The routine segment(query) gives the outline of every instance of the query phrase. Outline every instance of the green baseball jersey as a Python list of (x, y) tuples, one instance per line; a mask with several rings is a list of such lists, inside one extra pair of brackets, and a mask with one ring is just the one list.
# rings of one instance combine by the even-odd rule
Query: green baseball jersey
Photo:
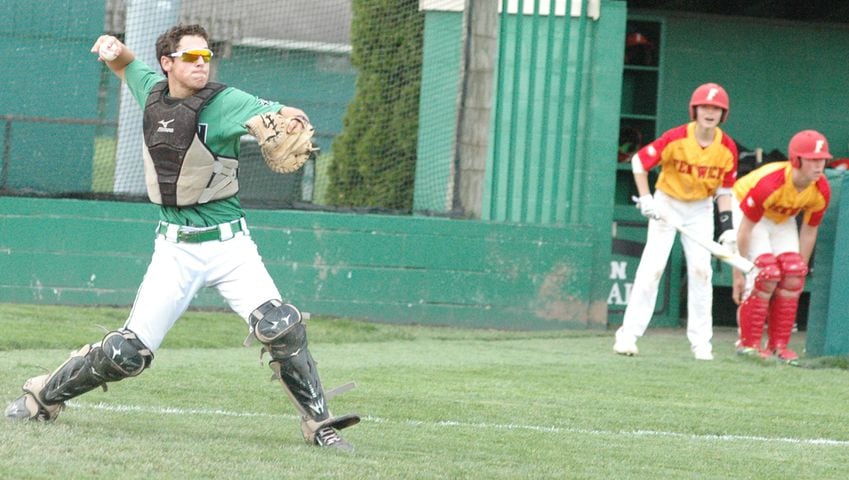
[[(214, 154), (238, 159), (240, 151), (240, 138), (248, 132), (244, 125), (248, 119), (265, 112), (275, 112), (282, 108), (281, 104), (264, 100), (236, 88), (228, 87), (210, 101), (201, 112), (198, 121), (200, 138)], [(244, 215), (238, 195), (197, 205), (181, 207), (160, 205), (160, 220), (175, 224), (202, 227), (215, 225), (235, 220)], [(142, 109), (154, 85), (165, 78), (137, 58), (127, 66), (125, 72), (125, 81), (130, 91)]]

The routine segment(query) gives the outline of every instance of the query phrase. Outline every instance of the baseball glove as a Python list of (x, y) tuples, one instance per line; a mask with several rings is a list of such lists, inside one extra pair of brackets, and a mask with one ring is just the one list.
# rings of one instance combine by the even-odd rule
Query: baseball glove
[[(313, 146), (312, 139), (315, 129), (304, 116), (285, 116), (278, 112), (269, 112), (252, 117), (246, 124), (249, 133), (257, 139), (260, 146), (262, 155), (270, 169), (278, 173), (290, 173), (299, 169), (318, 148)], [(304, 128), (291, 133), (287, 133), (291, 122), (299, 122)]]

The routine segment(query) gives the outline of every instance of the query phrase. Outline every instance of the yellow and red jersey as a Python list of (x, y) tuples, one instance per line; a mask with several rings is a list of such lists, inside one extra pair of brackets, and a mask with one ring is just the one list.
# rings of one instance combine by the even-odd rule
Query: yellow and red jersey
[(714, 139), (710, 145), (703, 148), (698, 142), (695, 136), (696, 122), (691, 122), (667, 131), (660, 137), (639, 150), (637, 154), (646, 172), (660, 163), (661, 169), (655, 188), (660, 190), (674, 198), (687, 201), (698, 200), (713, 196), (719, 187), (731, 188), (736, 180), (738, 153), (736, 145), (732, 138), (723, 132), (720, 128), (716, 128)]
[(788, 161), (768, 163), (751, 172), (738, 180), (733, 187), (734, 194), (740, 204), (740, 208), (746, 217), (757, 223), (763, 216), (777, 223), (782, 223), (791, 218), (795, 218), (800, 212), (804, 212), (803, 221), (811, 226), (819, 226), (830, 200), (830, 186), (825, 176), (821, 176), (818, 180), (801, 191), (797, 190), (792, 181), (792, 165)]

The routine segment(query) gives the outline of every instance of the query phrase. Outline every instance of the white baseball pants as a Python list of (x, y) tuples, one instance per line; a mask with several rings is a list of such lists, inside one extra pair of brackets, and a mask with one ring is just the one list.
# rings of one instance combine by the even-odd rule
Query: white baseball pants
[[(646, 242), (635, 277), (624, 316), (621, 334), (635, 340), (644, 335), (655, 309), (660, 282), (668, 261), (677, 233), (676, 229), (662, 221), (649, 219)], [(713, 293), (711, 255), (707, 250), (685, 236), (680, 236), (687, 266), (687, 336), (693, 350), (711, 352), (712, 326), (712, 299)], [(679, 221), (698, 235), (713, 240), (714, 228), (713, 197), (687, 202), (675, 199), (657, 190), (654, 195), (655, 203), (664, 214)]]
[(226, 242), (217, 240), (198, 243), (177, 243), (167, 240), (160, 234), (155, 240), (153, 256), (140, 287), (125, 327), (135, 332), (140, 340), (154, 352), (159, 348), (166, 334), (184, 312), (199, 290), (204, 287), (215, 287), (232, 309), (247, 322), (250, 314), (258, 307), (268, 300), (281, 298), (279, 292), (264, 265), (255, 244), (249, 235), (240, 232)]

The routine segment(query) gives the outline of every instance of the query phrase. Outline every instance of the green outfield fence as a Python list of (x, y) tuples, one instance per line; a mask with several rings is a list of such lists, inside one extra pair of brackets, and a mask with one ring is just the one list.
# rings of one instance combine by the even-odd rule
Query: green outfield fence
[[(532, 3), (471, 1), (477, 16), (464, 19), (464, 2), (342, 2), (297, 2), (283, 13), (264, 0), (131, 2), (86, 0), (79, 2), (4, 3), (1, 8), (2, 55), (20, 59), (0, 103), (6, 124), (3, 165), (2, 247), (10, 254), (2, 259), (2, 301), (129, 305), (150, 254), (154, 208), (145, 203), (138, 142), (139, 115), (112, 74), (87, 51), (95, 38), (105, 32), (121, 37), (149, 64), (153, 39), (173, 22), (197, 22), (207, 25), (215, 55), (214, 78), (272, 100), (305, 108), (317, 126), (321, 156), (296, 175), (285, 177), (267, 174), (252, 139), (245, 139), (240, 173), (251, 225), (266, 260), (285, 295), (314, 312), (390, 321), (441, 323), (510, 328), (605, 328), (606, 322), (607, 273), (610, 253), (609, 224), (592, 221), (595, 212), (609, 217), (612, 177), (591, 189), (579, 187), (588, 174), (604, 179), (603, 151), (615, 149), (615, 135), (598, 135), (616, 124), (617, 107), (591, 108), (591, 104), (619, 96), (618, 60), (604, 52), (620, 50), (625, 11), (623, 2), (609, 2), (600, 17), (587, 10), (566, 15), (566, 1), (538, 2), (530, 16), (523, 13)], [(406, 22), (398, 13), (424, 16), (419, 44), (403, 47), (421, 60), (421, 78), (412, 77), (397, 93), (419, 97), (417, 110), (392, 114), (418, 119), (414, 204), (411, 211), (387, 211), (381, 204), (361, 205), (352, 212), (325, 202), (326, 182), (357, 181), (332, 177), (333, 147), (359, 91), (357, 65), (369, 64), (363, 56), (394, 48), (402, 38), (381, 40), (379, 35), (354, 36), (358, 20), (379, 13), (394, 24)], [(482, 51), (491, 70), (480, 79), (492, 86), (488, 94), (473, 91), (480, 82), (466, 78)], [(497, 122), (496, 136), (516, 136), (510, 148), (489, 147), (490, 120)], [(524, 152), (543, 161), (514, 155), (521, 143), (543, 141), (560, 147)], [(510, 118), (547, 125), (532, 138), (522, 137), (533, 129), (512, 130)], [(195, 301), (200, 306), (221, 306), (221, 301), (207, 291)], [(458, 144), (469, 139), (461, 130), (475, 137), (477, 151), (471, 154)], [(512, 93), (546, 80), (531, 98)], [(62, 101), (45, 102), (44, 91), (62, 92)], [(514, 53), (544, 47), (547, 53), (539, 57)], [(61, 63), (37, 60), (61, 51)], [(394, 150), (370, 152), (377, 157), (394, 154)], [(493, 113), (471, 118), (482, 107)], [(64, 235), (38, 235), (59, 228)], [(479, 162), (472, 170), (454, 167)], [(540, 112), (539, 101), (553, 105)]]
[[(284, 10), (273, 0), (174, 0), (130, 2), (119, 0), (0, 2), (0, 58), (15, 60), (3, 74), (0, 113), (3, 130), (0, 213), (0, 301), (19, 302), (130, 305), (150, 253), (155, 208), (146, 203), (139, 150), (140, 116), (114, 76), (88, 51), (96, 36), (108, 32), (126, 40), (150, 64), (154, 37), (176, 22), (202, 22), (211, 32), (214, 78), (266, 98), (305, 108), (316, 126), (321, 155), (293, 176), (270, 175), (250, 137), (242, 139), (241, 195), (265, 259), (288, 298), (318, 313), (391, 321), (457, 324), (504, 328), (607, 328), (619, 323), (644, 237), (644, 221), (630, 203), (633, 183), (626, 166), (618, 165), (620, 121), (638, 119), (647, 138), (686, 120), (688, 95), (700, 82), (717, 81), (729, 89), (734, 107), (725, 128), (747, 149), (780, 150), (793, 129), (814, 128), (826, 133), (837, 156), (847, 155), (848, 123), (834, 93), (849, 89), (846, 25), (637, 9), (619, 0), (324, 0), (289, 2)], [(360, 162), (335, 157), (334, 142), (364, 118), (357, 106), (374, 105), (376, 91), (390, 116), (377, 121), (389, 142), (361, 144), (370, 182), (335, 166)], [(846, 313), (834, 289), (812, 287), (832, 280), (818, 262), (810, 283), (812, 323), (824, 332), (811, 352), (846, 352), (839, 318)], [(683, 260), (675, 250), (652, 326), (680, 326)], [(639, 28), (655, 37), (657, 65), (625, 67), (624, 35)], [(822, 253), (845, 236), (842, 227), (821, 237), (816, 262), (832, 261), (840, 252)], [(412, 188), (410, 209), (383, 204), (379, 192)], [(337, 202), (339, 189), (369, 193), (367, 202), (353, 205)], [(764, 98), (781, 98), (788, 115), (780, 127), (774, 120), (774, 103)], [(378, 165), (414, 164), (403, 180)], [(223, 306), (207, 291), (196, 300), (199, 306)], [(728, 283), (728, 272), (717, 270), (715, 285)], [(376, 70), (386, 82), (361, 81)], [(422, 29), (380, 29), (381, 23)], [(847, 209), (834, 208), (836, 226)], [(844, 271), (834, 263), (835, 279)], [(793, 71), (794, 77), (770, 74)]]

